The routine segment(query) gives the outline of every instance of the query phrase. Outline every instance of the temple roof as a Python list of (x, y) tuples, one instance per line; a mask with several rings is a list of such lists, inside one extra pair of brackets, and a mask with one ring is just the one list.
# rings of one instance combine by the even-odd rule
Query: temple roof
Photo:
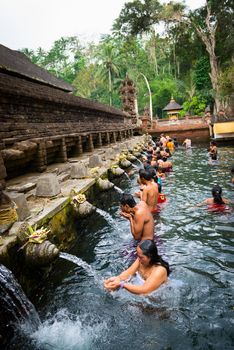
[(12, 75), (3, 74), (0, 70), (0, 95), (14, 96), (14, 99), (19, 98), (21, 99), (26, 98), (34, 98), (40, 100), (47, 101), (50, 103), (58, 103), (64, 105), (74, 106), (76, 111), (81, 110), (93, 110), (106, 113), (113, 115), (125, 117), (128, 115), (124, 112), (119, 109), (106, 105), (73, 95), (52, 87), (41, 84), (35, 83), (35, 81), (28, 81)]
[(69, 84), (59, 79), (50, 73), (46, 70), (32, 63), (28, 57), (24, 54), (18, 51), (12, 50), (0, 44), (0, 71), (10, 75), (14, 75), (36, 82), (40, 84), (52, 86), (55, 88), (68, 92), (73, 92), (73, 87)]
[(169, 104), (163, 109), (165, 111), (176, 110), (180, 110), (184, 107), (181, 106), (172, 98)]

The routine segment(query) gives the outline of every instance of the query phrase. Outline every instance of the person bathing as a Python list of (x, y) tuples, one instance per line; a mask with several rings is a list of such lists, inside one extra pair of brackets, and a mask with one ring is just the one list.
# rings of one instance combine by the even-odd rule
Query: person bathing
[[(137, 247), (137, 259), (127, 270), (123, 271), (120, 275), (112, 277), (104, 281), (104, 287), (109, 291), (114, 291), (120, 288), (125, 289), (133, 294), (146, 295), (154, 291), (158, 288), (163, 284), (167, 282), (170, 271), (168, 263), (161, 258), (158, 254), (157, 248), (153, 240), (148, 240), (148, 239), (141, 242)], [(130, 283), (129, 282), (134, 275), (138, 281), (138, 285)]]
[(153, 240), (154, 236), (154, 220), (152, 215), (147, 204), (142, 200), (137, 204), (134, 198), (131, 194), (124, 193), (121, 198), (120, 202), (121, 210), (120, 214), (130, 222), (130, 228), (134, 239), (142, 241), (142, 240), (151, 239)]

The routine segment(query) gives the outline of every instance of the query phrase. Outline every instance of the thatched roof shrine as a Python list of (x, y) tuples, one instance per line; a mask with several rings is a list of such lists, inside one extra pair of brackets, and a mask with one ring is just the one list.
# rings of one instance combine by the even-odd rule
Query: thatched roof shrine
[(173, 98), (173, 96), (170, 102), (163, 110), (164, 111), (168, 111), (168, 112), (172, 111), (181, 110), (182, 108), (183, 107), (179, 105)]
[(44, 69), (32, 63), (28, 57), (24, 54), (18, 51), (12, 50), (0, 44), (0, 72), (7, 73), (5, 74), (17, 76), (28, 80), (53, 87), (67, 92), (73, 92), (73, 87), (69, 84), (59, 79)]

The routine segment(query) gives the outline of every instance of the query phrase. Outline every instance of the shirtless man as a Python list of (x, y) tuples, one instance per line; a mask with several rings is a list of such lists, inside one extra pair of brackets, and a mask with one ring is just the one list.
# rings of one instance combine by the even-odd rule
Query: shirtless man
[(186, 145), (185, 146), (186, 149), (190, 149), (191, 147), (191, 140), (187, 138), (183, 141), (182, 145)]
[(147, 204), (143, 201), (141, 201), (137, 204), (131, 194), (127, 194), (123, 193), (120, 203), (121, 207), (121, 215), (125, 218), (129, 220), (130, 224), (131, 232), (135, 240), (143, 241), (144, 240), (149, 239), (153, 240), (154, 236), (154, 220), (152, 214), (151, 214)]
[(148, 172), (144, 171), (146, 172), (142, 172), (139, 174), (142, 185), (142, 190), (140, 196), (141, 200), (145, 202), (148, 206), (152, 214), (153, 213), (158, 211), (157, 205), (158, 199), (158, 187), (157, 183), (154, 182), (156, 181), (152, 181), (152, 174)]
[(210, 142), (210, 146), (208, 150), (209, 151), (209, 155), (212, 161), (213, 160), (217, 160), (217, 146), (216, 142), (212, 141)]
[(164, 156), (161, 161), (160, 159), (158, 162), (158, 164), (160, 167), (161, 168), (166, 172), (170, 172), (172, 169), (172, 162), (167, 160), (166, 156), (165, 158)]

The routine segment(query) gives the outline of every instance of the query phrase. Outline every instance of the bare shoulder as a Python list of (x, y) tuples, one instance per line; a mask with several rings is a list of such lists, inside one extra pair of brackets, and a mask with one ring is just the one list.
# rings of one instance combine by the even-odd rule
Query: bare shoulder
[(167, 272), (166, 268), (161, 265), (156, 265), (152, 271), (151, 276), (156, 279), (157, 279), (163, 282), (167, 281)]
[(213, 198), (207, 198), (204, 202), (209, 205), (209, 204), (213, 204), (214, 202)]

